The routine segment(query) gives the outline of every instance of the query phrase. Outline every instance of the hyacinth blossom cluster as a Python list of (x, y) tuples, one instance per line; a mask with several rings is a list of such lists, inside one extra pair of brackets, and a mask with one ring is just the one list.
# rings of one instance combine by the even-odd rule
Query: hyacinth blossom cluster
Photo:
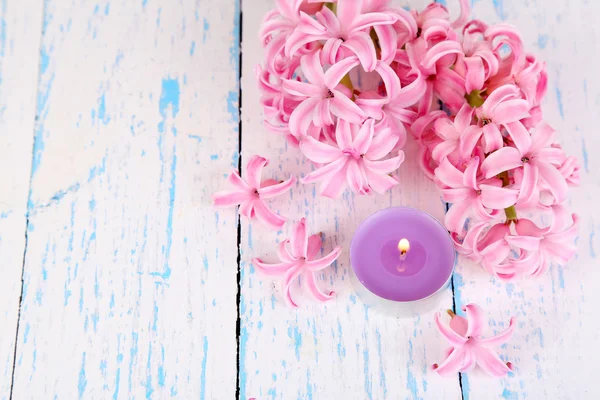
[(541, 106), (548, 85), (545, 64), (526, 52), (518, 31), (507, 24), (489, 26), (481, 20), (469, 20), (469, 0), (460, 0), (461, 14), (454, 22), (443, 5), (435, 2), (421, 11), (392, 7), (387, 0), (276, 0), (276, 8), (266, 15), (259, 34), (265, 50), (265, 64), (256, 68), (267, 129), (284, 137), (301, 151), (315, 166), (301, 181), (307, 184), (319, 182), (321, 195), (335, 198), (348, 188), (358, 194), (383, 193), (400, 183), (393, 174), (405, 159), (402, 150), (409, 132), (419, 145), (419, 162), (425, 174), (439, 186), (444, 200), (451, 205), (444, 224), (452, 232), (458, 252), (482, 264), (487, 271), (502, 279), (542, 274), (552, 262), (565, 263), (575, 254), (573, 242), (577, 234), (577, 216), (569, 214), (564, 206), (569, 186), (579, 184), (579, 164), (556, 143), (556, 132), (544, 121)]

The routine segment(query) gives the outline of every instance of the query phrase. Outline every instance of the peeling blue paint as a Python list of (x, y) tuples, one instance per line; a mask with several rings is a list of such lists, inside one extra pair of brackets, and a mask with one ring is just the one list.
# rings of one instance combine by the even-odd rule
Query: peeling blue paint
[(203, 336), (203, 354), (201, 370), (200, 389), (200, 399), (205, 400), (206, 396), (206, 376), (207, 364), (208, 348), (209, 350), (207, 336)]
[(85, 370), (86, 358), (86, 352), (83, 352), (82, 359), (81, 367), (80, 369), (78, 381), (78, 391), (79, 399), (81, 399), (82, 398), (86, 388), (87, 384), (86, 374)]
[(585, 142), (585, 140), (582, 136), (582, 152), (584, 165), (584, 169), (587, 173), (591, 172), (589, 170), (589, 164), (587, 148)]
[(540, 49), (544, 49), (548, 46), (547, 45), (549, 39), (549, 36), (546, 34), (540, 34), (538, 37), (538, 46)]
[(562, 94), (559, 88), (557, 87), (555, 90), (556, 95), (557, 103), (559, 114), (564, 121), (565, 116), (564, 113), (564, 107), (562, 98)]

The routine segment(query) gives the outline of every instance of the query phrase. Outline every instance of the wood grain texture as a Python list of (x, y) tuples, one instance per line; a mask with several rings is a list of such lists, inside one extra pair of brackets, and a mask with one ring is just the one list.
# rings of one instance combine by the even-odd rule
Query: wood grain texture
[(134, 1), (75, 1), (47, 0), (44, 4), (43, 27), (31, 191), (29, 203), (29, 223), (13, 399), (83, 399), (234, 398), (236, 374), (236, 242), (237, 220), (234, 210), (216, 213), (209, 196), (223, 181), (223, 177), (238, 161), (238, 84), (239, 12), (234, 2), (146, 0)]
[(9, 397), (12, 377), (14, 349), (21, 287), (21, 275), (25, 242), (25, 232), (35, 110), (35, 101), (38, 70), (39, 46), (41, 33), (42, 1), (16, 2), (0, 0), (0, 254), (0, 398), (4, 399)]
[[(446, 209), (435, 186), (418, 170), (413, 143), (406, 149), (407, 160), (401, 168), (402, 185), (385, 196), (360, 197), (346, 192), (339, 201), (318, 197), (315, 186), (299, 184), (286, 196), (273, 201), (273, 207), (293, 223), (305, 216), (313, 233), (323, 232), (325, 237), (324, 252), (329, 252), (335, 244), (343, 246), (344, 252), (332, 268), (325, 270), (319, 283), (324, 288), (334, 288), (338, 298), (324, 306), (311, 304), (305, 295), (299, 310), (286, 308), (278, 291), (279, 286), (255, 272), (250, 262), (253, 256), (275, 262), (275, 242), (288, 237), (289, 223), (282, 232), (272, 233), (257, 224), (242, 220), (241, 261), (242, 278), (240, 356), (240, 398), (275, 399), (394, 399), (399, 398), (460, 399), (459, 379), (446, 380), (429, 373), (428, 366), (444, 351), (430, 313), (414, 319), (396, 319), (377, 314), (364, 306), (351, 288), (348, 249), (353, 232), (364, 218), (377, 210), (394, 205), (417, 207), (441, 219)], [(299, 150), (287, 146), (284, 140), (265, 131), (262, 125), (262, 110), (257, 100), (259, 96), (253, 70), (262, 60), (262, 51), (257, 37), (261, 18), (273, 5), (273, 1), (243, 2), (244, 31), (242, 43), (243, 55), (242, 100), (242, 160), (246, 160), (253, 154), (259, 154), (272, 160), (266, 172), (270, 178), (285, 179), (290, 174), (301, 176), (312, 170), (311, 164), (304, 159)], [(452, 293), (447, 289), (442, 307), (452, 308)], [(421, 8), (426, 2), (412, 1), (403, 4)]]
[[(600, 277), (597, 256), (600, 240), (596, 235), (600, 219), (600, 212), (595, 206), (600, 195), (600, 161), (587, 155), (600, 147), (596, 124), (600, 96), (600, 80), (597, 73), (600, 32), (595, 17), (600, 11), (599, 2), (576, 2), (565, 0), (544, 1), (494, 0), (474, 2), (473, 17), (490, 22), (506, 22), (516, 26), (522, 34), (527, 49), (548, 62), (549, 86), (544, 106), (545, 117), (559, 132), (558, 139), (568, 154), (578, 156), (582, 164), (582, 187), (571, 190), (569, 207), (581, 217), (581, 225), (578, 241), (579, 255), (564, 268), (555, 265), (543, 277), (506, 284), (490, 278), (477, 266), (461, 261), (455, 277), (455, 291), (457, 308), (474, 301), (490, 311), (489, 331), (500, 330), (508, 324), (510, 316), (518, 317), (518, 327), (512, 340), (501, 349), (502, 357), (515, 363), (516, 373), (506, 379), (494, 380), (476, 371), (461, 379), (465, 399), (590, 399), (600, 397), (600, 388), (595, 380), (594, 368), (587, 367), (595, 362), (592, 355), (600, 354), (600, 326), (597, 309), (600, 299), (598, 288)], [(447, 2), (454, 8), (456, 2)]]

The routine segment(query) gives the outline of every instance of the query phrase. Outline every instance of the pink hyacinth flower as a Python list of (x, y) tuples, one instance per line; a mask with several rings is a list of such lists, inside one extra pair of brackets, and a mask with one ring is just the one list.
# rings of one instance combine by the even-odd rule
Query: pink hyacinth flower
[(442, 191), (444, 202), (453, 203), (446, 215), (445, 220), (446, 227), (451, 231), (462, 233), (464, 224), (469, 215), (473, 212), (482, 220), (490, 220), (495, 214), (487, 210), (502, 210), (515, 204), (520, 191), (503, 187), (501, 180), (496, 178), (488, 179), (482, 179), (478, 178), (479, 157), (475, 157), (468, 163), (464, 172), (460, 171), (445, 158), (435, 172), (435, 176), (447, 187)]
[(445, 360), (439, 364), (434, 364), (433, 369), (440, 375), (446, 377), (454, 376), (459, 372), (469, 372), (477, 365), (488, 374), (494, 377), (503, 377), (512, 371), (512, 364), (503, 362), (493, 349), (506, 343), (514, 332), (516, 320), (513, 316), (510, 320), (509, 326), (504, 332), (492, 337), (484, 338), (482, 334), (487, 322), (482, 309), (475, 304), (469, 304), (461, 309), (466, 313), (466, 318), (456, 315), (450, 311), (452, 319), (449, 326), (444, 325), (440, 319), (440, 313), (435, 314), (435, 322), (439, 331), (452, 346), (447, 350)]
[(540, 228), (534, 223), (527, 219), (520, 219), (515, 227), (518, 236), (508, 236), (506, 241), (510, 244), (525, 251), (523, 257), (513, 263), (525, 275), (531, 275), (538, 276), (546, 271), (553, 260), (564, 266), (575, 254), (578, 248), (573, 244), (578, 233), (579, 219), (576, 214), (570, 214), (562, 205), (552, 206), (553, 218), (552, 225), (547, 228)]
[(517, 267), (511, 257), (511, 247), (507, 240), (510, 234), (510, 225), (503, 223), (498, 223), (492, 226), (492, 222), (484, 221), (471, 226), (462, 241), (456, 232), (452, 233), (452, 238), (459, 253), (476, 262), (481, 263), (483, 267), (488, 273), (492, 274), (500, 279), (507, 281), (517, 277)]
[(523, 168), (523, 174), (519, 196), (519, 202), (528, 202), (535, 193), (538, 183), (538, 177), (543, 180), (554, 197), (556, 203), (561, 203), (567, 198), (568, 184), (558, 168), (562, 165), (566, 158), (563, 149), (551, 146), (554, 140), (555, 130), (546, 123), (541, 123), (531, 135), (525, 128), (511, 131), (511, 135), (516, 147), (503, 147), (488, 156), (482, 165), (482, 170), (486, 177), (492, 177), (502, 172), (516, 168)]
[(320, 142), (308, 136), (299, 146), (308, 159), (323, 166), (315, 170), (302, 179), (302, 183), (311, 183), (322, 180), (321, 193), (325, 197), (337, 198), (347, 184), (355, 193), (368, 194), (373, 190), (379, 193), (383, 193), (398, 184), (397, 180), (387, 174), (399, 168), (404, 159), (404, 154), (401, 150), (397, 156), (383, 160), (390, 152), (399, 140), (387, 127), (374, 136), (375, 128), (373, 119), (369, 119), (360, 126), (343, 121), (338, 121), (336, 132), (336, 145)]
[(239, 214), (252, 219), (257, 219), (266, 226), (272, 229), (277, 230), (281, 229), (287, 220), (280, 216), (268, 208), (264, 200), (278, 196), (288, 191), (296, 182), (296, 178), (292, 176), (287, 180), (279, 183), (273, 180), (268, 180), (261, 182), (262, 171), (264, 167), (268, 165), (268, 160), (258, 155), (253, 155), (249, 160), (246, 167), (246, 180), (242, 179), (237, 171), (233, 171), (228, 177), (228, 181), (234, 188), (234, 190), (215, 193), (212, 198), (216, 207), (227, 207), (240, 205)]
[(334, 65), (325, 72), (320, 61), (320, 50), (312, 54), (303, 56), (301, 61), (302, 71), (309, 82), (303, 82), (295, 80), (287, 80), (283, 81), (283, 87), (289, 94), (302, 101), (292, 112), (289, 122), (290, 132), (297, 137), (306, 136), (312, 124), (317, 127), (321, 128), (325, 126), (334, 124), (334, 116), (353, 123), (361, 123), (367, 115), (350, 99), (351, 95), (348, 88), (340, 84), (343, 77), (359, 63), (357, 58), (348, 58)]
[(382, 25), (390, 25), (396, 23), (396, 18), (393, 14), (372, 12), (373, 13), (362, 13), (361, 9), (363, 4), (363, 0), (338, 1), (336, 14), (325, 6), (321, 11), (316, 13), (316, 21), (304, 13), (300, 23), (286, 43), (285, 50), (287, 56), (291, 57), (302, 47), (309, 43), (324, 41), (322, 59), (329, 64), (333, 64), (348, 56), (357, 56), (365, 71), (374, 71), (377, 61), (375, 45), (369, 35), (369, 29)]
[(305, 283), (310, 293), (317, 301), (324, 302), (333, 298), (335, 292), (323, 293), (316, 284), (315, 274), (332, 264), (341, 254), (341, 247), (335, 247), (333, 251), (320, 259), (315, 259), (321, 248), (322, 241), (320, 235), (316, 234), (309, 237), (306, 224), (304, 217), (300, 222), (294, 225), (291, 238), (284, 241), (279, 244), (277, 251), (281, 264), (268, 264), (257, 258), (253, 259), (252, 263), (259, 271), (269, 276), (281, 278), (282, 292), (287, 305), (297, 307), (296, 302), (291, 298), (290, 288), (293, 281), (302, 275)]
[(490, 153), (503, 147), (503, 136), (501, 132), (502, 127), (506, 128), (511, 137), (521, 134), (525, 129), (520, 120), (529, 117), (530, 106), (528, 101), (520, 98), (520, 89), (514, 85), (506, 85), (497, 89), (488, 96), (483, 105), (476, 110), (476, 114), (479, 121), (479, 129), (471, 131), (462, 138), (461, 143), (461, 156), (464, 158), (469, 158), (473, 150), (481, 138), (483, 137), (485, 153)]

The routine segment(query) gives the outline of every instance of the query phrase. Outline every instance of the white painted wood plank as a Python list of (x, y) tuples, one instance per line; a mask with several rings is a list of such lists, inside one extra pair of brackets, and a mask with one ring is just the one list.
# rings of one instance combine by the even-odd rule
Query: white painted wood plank
[(209, 196), (222, 185), (224, 175), (238, 162), (238, 11), (234, 2), (149, 0), (97, 2), (48, 0), (45, 6), (42, 64), (38, 94), (39, 121), (36, 125), (29, 230), (13, 398), (177, 398), (225, 399), (234, 398), (236, 375), (236, 211), (215, 212)]
[(499, 330), (513, 314), (520, 322), (513, 338), (502, 350), (502, 355), (515, 364), (516, 374), (501, 380), (494, 380), (476, 372), (463, 377), (464, 399), (590, 399), (600, 397), (600, 389), (595, 378), (595, 355), (600, 354), (600, 323), (597, 318), (597, 308), (600, 303), (600, 274), (597, 257), (600, 241), (596, 234), (600, 224), (600, 212), (596, 206), (600, 193), (600, 161), (589, 154), (600, 147), (596, 123), (600, 96), (600, 80), (597, 73), (600, 32), (596, 20), (600, 7), (599, 2), (576, 2), (565, 0), (540, 1), (500, 0), (482, 0), (474, 3), (474, 17), (490, 22), (505, 22), (518, 26), (528, 50), (548, 62), (549, 88), (544, 107), (546, 119), (560, 131), (559, 141), (570, 155), (578, 156), (582, 163), (582, 187), (572, 190), (569, 205), (581, 218), (578, 256), (565, 268), (554, 267), (545, 275), (536, 280), (525, 280), (506, 285), (490, 278), (477, 266), (462, 261), (455, 277), (457, 307), (473, 301), (489, 309), (491, 315), (490, 328)]
[(14, 2), (0, 0), (0, 210), (0, 311), (0, 398), (4, 399), (9, 397), (12, 376), (15, 341), (21, 285), (21, 275), (25, 242), (26, 215), (33, 136), (40, 39), (41, 35), (42, 1)]
[[(347, 193), (338, 201), (317, 197), (313, 185), (298, 185), (288, 196), (273, 201), (275, 209), (295, 222), (305, 216), (314, 234), (320, 231), (325, 234), (325, 252), (335, 245), (343, 245), (344, 251), (334, 268), (325, 271), (320, 284), (337, 290), (337, 299), (326, 305), (302, 305), (298, 311), (287, 308), (271, 282), (255, 273), (250, 261), (257, 256), (269, 261), (275, 261), (275, 242), (289, 236), (287, 232), (271, 233), (258, 225), (242, 220), (242, 276), (240, 358), (240, 398), (275, 399), (378, 399), (391, 398), (460, 399), (459, 380), (445, 380), (430, 373), (427, 368), (443, 353), (444, 344), (439, 340), (430, 313), (415, 319), (397, 319), (380, 315), (365, 308), (355, 295), (349, 281), (350, 273), (348, 249), (353, 232), (364, 218), (377, 210), (393, 205), (406, 205), (420, 208), (441, 219), (444, 213), (444, 206), (434, 185), (426, 179), (417, 166), (413, 146), (406, 149), (408, 159), (401, 168), (402, 186), (385, 196), (359, 197)], [(311, 171), (311, 164), (302, 158), (299, 150), (287, 147), (283, 139), (268, 133), (262, 126), (262, 114), (253, 68), (262, 61), (262, 50), (257, 36), (261, 18), (273, 6), (273, 2), (263, 0), (243, 3), (243, 103), (242, 107), (243, 161), (258, 152), (272, 161), (266, 171), (270, 178), (284, 179), (291, 173), (299, 177)], [(451, 291), (447, 290), (442, 307), (452, 307)], [(404, 3), (412, 7), (422, 7), (425, 2), (412, 1)]]

